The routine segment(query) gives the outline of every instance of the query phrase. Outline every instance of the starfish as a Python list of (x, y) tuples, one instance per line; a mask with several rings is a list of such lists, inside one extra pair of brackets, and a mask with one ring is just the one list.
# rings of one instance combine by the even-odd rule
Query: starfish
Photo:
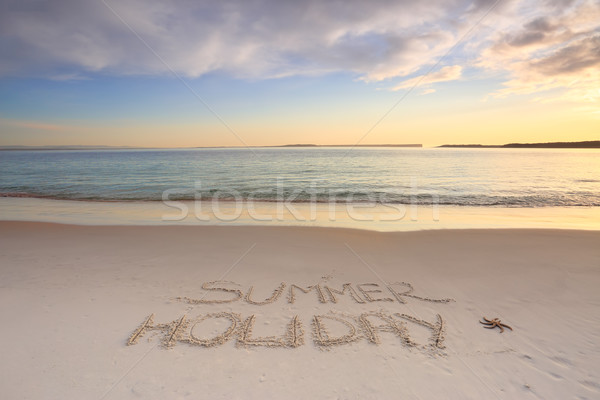
[(484, 328), (492, 329), (496, 327), (498, 327), (499, 328), (501, 333), (504, 332), (504, 327), (509, 329), (512, 331), (513, 329), (509, 326), (505, 324), (501, 323), (500, 319), (496, 318), (489, 320), (485, 317), (482, 318), (487, 322), (484, 322), (480, 321), (480, 323), (486, 325)]

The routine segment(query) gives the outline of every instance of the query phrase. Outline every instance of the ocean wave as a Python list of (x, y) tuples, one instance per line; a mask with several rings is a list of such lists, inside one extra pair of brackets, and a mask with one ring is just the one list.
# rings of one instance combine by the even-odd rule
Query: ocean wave
[[(337, 195), (333, 197), (319, 196), (288, 196), (284, 195), (280, 197), (232, 196), (228, 197), (204, 195), (197, 196), (191, 195), (173, 195), (168, 197), (168, 201), (191, 201), (232, 203), (238, 201), (244, 202), (273, 203), (279, 202), (305, 204), (311, 203), (322, 204), (397, 205), (426, 205), (488, 207), (514, 207), (518, 208), (543, 207), (600, 207), (600, 197), (588, 198), (583, 202), (581, 198), (577, 199), (552, 198), (531, 196), (517, 197), (485, 196), (459, 196), (455, 197), (443, 196), (432, 196), (432, 194), (419, 194), (392, 198), (385, 201), (378, 200), (376, 195), (361, 193), (344, 192), (344, 195)], [(0, 192), (0, 197), (11, 198), (32, 198), (52, 200), (95, 202), (164, 202), (162, 195), (151, 197), (113, 197), (94, 195), (45, 194), (21, 192)], [(347, 197), (353, 194), (352, 199)]]

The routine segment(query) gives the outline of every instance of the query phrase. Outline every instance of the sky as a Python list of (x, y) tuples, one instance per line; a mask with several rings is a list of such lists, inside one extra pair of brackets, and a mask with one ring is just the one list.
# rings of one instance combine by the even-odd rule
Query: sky
[(166, 147), (283, 145), (296, 143), (331, 144), (386, 144), (419, 143), (430, 146), (452, 143), (499, 144), (517, 142), (600, 140), (600, 0), (506, 0), (338, 1), (234, 0), (229, 1), (107, 0), (0, 0), (0, 139), (0, 145), (96, 145)]

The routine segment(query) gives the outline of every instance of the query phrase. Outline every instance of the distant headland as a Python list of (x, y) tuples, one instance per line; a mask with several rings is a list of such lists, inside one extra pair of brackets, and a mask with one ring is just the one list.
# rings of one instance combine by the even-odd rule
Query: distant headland
[[(150, 150), (173, 149), (225, 149), (229, 148), (233, 149), (238, 148), (340, 148), (344, 147), (351, 148), (357, 147), (362, 148), (375, 148), (379, 147), (396, 148), (422, 148), (423, 144), (345, 144), (327, 145), (298, 143), (293, 144), (262, 146), (212, 146), (171, 148), (149, 147), (121, 146), (81, 145), (36, 146), (24, 146), (20, 145), (4, 146), (0, 146), (0, 151), (21, 150), (95, 150)], [(582, 148), (595, 149), (600, 148), (600, 140), (594, 141), (564, 142), (530, 143), (512, 143), (501, 145), (461, 144), (446, 144), (435, 147), (439, 148), (541, 148), (558, 149), (563, 148), (570, 149)]]
[(492, 145), (470, 144), (447, 144), (437, 147), (446, 148), (600, 148), (600, 140), (596, 141), (565, 142), (530, 143), (512, 143), (501, 145)]
[(413, 147), (420, 148), (424, 146), (421, 144), (360, 144), (352, 145), (348, 144), (340, 145), (328, 145), (306, 144), (286, 144), (288, 145), (274, 146), (267, 146), (270, 147)]
[[(29, 146), (14, 145), (10, 146), (0, 146), (0, 151), (19, 150), (26, 150), (30, 151), (35, 150), (136, 150), (140, 149), (145, 150), (156, 150), (164, 148), (146, 147), (122, 146), (79, 145), (38, 146)], [(361, 144), (353, 145), (349, 144), (341, 145), (328, 145), (306, 144), (287, 144), (285, 145), (257, 146), (213, 146), (191, 147), (181, 147), (178, 149), (184, 149), (195, 148), (199, 149), (204, 148), (278, 148), (295, 147), (403, 147), (422, 148), (423, 144)]]

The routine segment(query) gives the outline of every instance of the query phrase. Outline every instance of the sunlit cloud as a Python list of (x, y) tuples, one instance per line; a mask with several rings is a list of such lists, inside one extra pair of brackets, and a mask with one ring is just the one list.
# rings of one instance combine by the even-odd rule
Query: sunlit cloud
[(512, 95), (543, 93), (542, 97), (536, 97), (537, 101), (597, 102), (600, 83), (600, 1), (583, 1), (581, 2), (567, 2), (557, 15), (543, 15), (546, 10), (542, 9), (528, 21), (515, 29), (495, 35), (494, 42), (491, 46), (484, 50), (480, 59), (479, 66), (488, 69), (503, 71), (511, 77), (502, 84), (505, 87), (492, 94), (497, 97), (505, 97)]
[[(411, 88), (417, 85), (422, 86), (428, 86), (436, 83), (456, 80), (460, 78), (462, 73), (462, 67), (457, 65), (453, 66), (447, 66), (442, 68), (438, 71), (425, 75), (420, 75), (404, 81), (391, 89), (394, 91)], [(434, 89), (428, 88), (423, 94), (433, 93)]]

